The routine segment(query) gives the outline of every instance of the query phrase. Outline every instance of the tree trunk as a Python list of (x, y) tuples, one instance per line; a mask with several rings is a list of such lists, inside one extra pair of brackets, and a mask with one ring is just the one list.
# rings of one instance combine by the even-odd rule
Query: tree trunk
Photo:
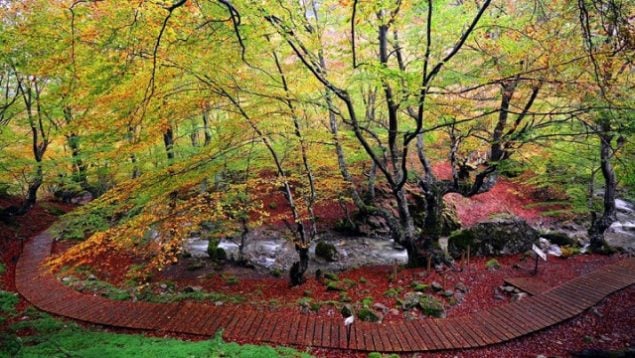
[(203, 111), (203, 122), (204, 142), (204, 146), (206, 146), (210, 143), (212, 138), (211, 133), (209, 127), (209, 111), (206, 106)]
[(613, 136), (610, 132), (611, 129), (608, 123), (601, 124), (600, 145), (600, 161), (601, 170), (604, 180), (603, 214), (598, 218), (595, 212), (592, 213), (592, 225), (589, 231), (591, 241), (590, 244), (592, 249), (600, 249), (607, 244), (604, 239), (604, 233), (616, 219), (616, 207), (615, 202), (617, 182), (615, 173), (610, 161), (612, 154), (611, 140)]
[(304, 275), (308, 267), (309, 256), (308, 255), (308, 248), (304, 248), (296, 245), (296, 250), (299, 255), (299, 261), (294, 262), (291, 268), (290, 273), (290, 281), (292, 286), (296, 286), (300, 285), (306, 281)]
[(198, 141), (199, 134), (198, 136), (199, 130), (194, 120), (191, 120), (191, 124), (192, 130), (190, 134), (190, 138), (192, 146), (193, 147), (198, 147), (199, 144)]
[(67, 138), (67, 140), (71, 153), (73, 168), (74, 175), (73, 176), (75, 182), (80, 185), (81, 189), (88, 190), (89, 186), (88, 185), (86, 171), (86, 166), (81, 158), (79, 144), (79, 136), (72, 132)]
[(171, 126), (169, 126), (165, 132), (164, 131), (163, 137), (167, 158), (170, 165), (174, 159), (174, 143), (173, 130)]

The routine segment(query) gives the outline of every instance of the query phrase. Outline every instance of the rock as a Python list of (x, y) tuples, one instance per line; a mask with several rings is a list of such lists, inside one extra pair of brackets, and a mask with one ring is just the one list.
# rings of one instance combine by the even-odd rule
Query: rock
[(393, 309), (395, 308), (389, 310), (389, 314), (394, 315), (399, 315), (400, 313), (401, 312), (397, 309)]
[(166, 285), (168, 284), (163, 283), (158, 286), (163, 290), (166, 290), (168, 286)]
[(468, 288), (467, 287), (463, 282), (460, 282), (455, 285), (455, 290), (459, 291), (463, 293), (467, 293), (468, 292)]
[(315, 256), (321, 258), (329, 262), (337, 261), (339, 256), (336, 247), (332, 244), (323, 240), (317, 242), (315, 249)]
[(443, 292), (443, 296), (448, 297), (452, 297), (454, 294), (454, 290), (448, 289), (450, 290), (446, 290)]
[(464, 299), (465, 298), (465, 294), (463, 292), (459, 291), (455, 291), (453, 296), (457, 303), (461, 303)]
[(404, 313), (404, 318), (407, 320), (414, 320), (418, 319), (418, 315), (416, 311), (408, 311)]
[(514, 286), (508, 285), (504, 285), (506, 286), (502, 286), (502, 290), (507, 293), (513, 293), (516, 288)]
[(71, 282), (73, 279), (73, 278), (69, 276), (66, 276), (62, 278), (62, 282), (67, 283)]
[(419, 292), (408, 292), (404, 295), (404, 299), (401, 302), (402, 309), (406, 311), (411, 309), (415, 307), (419, 304), (420, 298), (423, 295)]
[(598, 307), (592, 307), (591, 310), (592, 313), (596, 315), (596, 316), (601, 318), (601, 317), (605, 316), (596, 308)]
[(188, 286), (184, 288), (183, 292), (188, 293), (197, 292), (201, 292), (203, 288), (200, 286)]
[(516, 293), (512, 295), (512, 301), (514, 302), (519, 301), (529, 296), (527, 295), (529, 294), (522, 292), (518, 293)]
[(444, 308), (442, 302), (437, 299), (431, 295), (422, 295), (419, 301), (419, 306), (424, 314), (430, 316), (438, 318), (444, 317), (445, 313)]
[(331, 272), (328, 272), (324, 273), (324, 278), (331, 281), (339, 281), (339, 278), (337, 274)]
[(351, 305), (347, 304), (343, 305), (340, 311), (343, 317), (349, 317), (353, 315)]
[(326, 287), (327, 291), (344, 291), (346, 290), (339, 282), (335, 281), (328, 281)]
[(456, 258), (460, 257), (467, 249), (469, 244), (471, 256), (484, 256), (507, 255), (521, 253), (530, 249), (532, 244), (538, 239), (539, 233), (523, 220), (516, 218), (500, 218), (480, 223), (471, 228), (455, 232), (448, 238), (448, 251), (450, 255)]
[(443, 286), (438, 282), (437, 281), (433, 281), (430, 286), (431, 286), (432, 289), (437, 292), (443, 290)]
[(388, 307), (381, 303), (377, 302), (378, 303), (374, 303), (372, 306), (375, 310), (380, 311), (384, 313), (386, 313), (389, 311)]
[(87, 278), (88, 280), (93, 281), (97, 280), (97, 277), (93, 274), (89, 274), (89, 276)]
[(225, 303), (222, 301), (217, 301), (213, 303), (215, 304), (213, 305), (217, 306), (221, 306)]
[(541, 236), (542, 237), (548, 240), (553, 244), (555, 244), (561, 246), (569, 246), (574, 245), (578, 242), (576, 240), (570, 237), (570, 236), (563, 232), (559, 232), (553, 231), (554, 232), (550, 232), (542, 233)]
[(368, 308), (364, 307), (357, 313), (358, 318), (362, 321), (371, 322), (376, 322), (380, 321), (383, 317), (383, 315)]
[(499, 300), (504, 300), (505, 298), (501, 293), (500, 289), (499, 288), (495, 288), (494, 291), (494, 299)]

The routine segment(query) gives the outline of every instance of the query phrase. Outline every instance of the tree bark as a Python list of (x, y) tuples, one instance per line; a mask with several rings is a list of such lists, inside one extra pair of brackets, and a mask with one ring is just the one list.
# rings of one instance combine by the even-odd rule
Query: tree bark
[(211, 133), (209, 127), (209, 109), (206, 105), (203, 110), (203, 114), (202, 116), (203, 122), (204, 142), (204, 146), (206, 146), (210, 144), (212, 138)]
[(174, 138), (172, 126), (169, 126), (166, 130), (163, 135), (164, 144), (165, 146), (166, 154), (169, 164), (171, 164), (175, 158), (174, 153)]
[(604, 238), (604, 233), (616, 219), (616, 206), (615, 202), (617, 182), (615, 173), (610, 160), (612, 156), (612, 151), (611, 142), (613, 138), (610, 125), (607, 120), (600, 124), (600, 166), (604, 181), (603, 210), (602, 215), (598, 218), (596, 213), (592, 213), (592, 225), (589, 231), (591, 248), (596, 250), (601, 248), (607, 244)]

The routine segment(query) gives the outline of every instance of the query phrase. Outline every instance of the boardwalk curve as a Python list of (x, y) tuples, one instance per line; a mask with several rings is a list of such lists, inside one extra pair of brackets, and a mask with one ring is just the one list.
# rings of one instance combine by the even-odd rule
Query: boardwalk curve
[(581, 313), (612, 293), (635, 283), (635, 257), (610, 265), (518, 302), (509, 303), (480, 312), (460, 317), (382, 323), (355, 322), (351, 331), (350, 344), (347, 344), (346, 333), (341, 319), (320, 319), (307, 315), (292, 317), (242, 308), (239, 315), (234, 308), (187, 302), (163, 304), (114, 301), (101, 297), (82, 294), (61, 284), (47, 268), (41, 265), (51, 252), (53, 237), (49, 232), (44, 232), (27, 241), (16, 268), (16, 285), (19, 293), (39, 309), (58, 315), (95, 324), (152, 331), (212, 336), (221, 328), (225, 340), (241, 340), (277, 344), (399, 353), (482, 347), (511, 340), (562, 322)]

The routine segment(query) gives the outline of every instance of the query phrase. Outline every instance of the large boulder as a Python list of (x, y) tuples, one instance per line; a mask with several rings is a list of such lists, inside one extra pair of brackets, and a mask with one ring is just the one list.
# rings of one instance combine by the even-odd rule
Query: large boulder
[(525, 252), (530, 249), (532, 245), (539, 237), (539, 232), (531, 227), (523, 219), (513, 218), (499, 218), (489, 221), (480, 223), (470, 228), (456, 231), (448, 238), (448, 253), (454, 257), (457, 258), (467, 251), (469, 245), (471, 256), (486, 256), (507, 255)]

